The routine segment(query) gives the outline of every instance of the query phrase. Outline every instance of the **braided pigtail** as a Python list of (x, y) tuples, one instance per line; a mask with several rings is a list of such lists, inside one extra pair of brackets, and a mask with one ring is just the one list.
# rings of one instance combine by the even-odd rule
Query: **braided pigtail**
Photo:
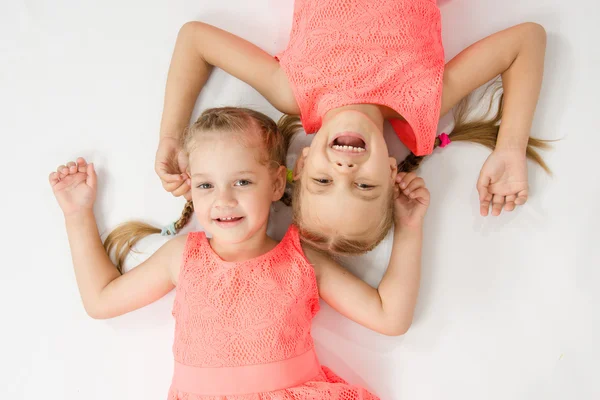
[[(455, 124), (451, 133), (447, 134), (443, 133), (435, 138), (434, 149), (440, 147), (444, 147), (451, 142), (458, 141), (466, 141), (480, 144), (494, 150), (496, 146), (503, 111), (504, 101), (504, 93), (500, 94), (497, 108), (491, 117), (489, 116), (494, 106), (496, 95), (502, 90), (502, 86), (492, 84), (486, 91), (492, 88), (492, 93), (489, 105), (487, 111), (484, 116), (473, 121), (467, 121), (467, 116), (469, 113), (469, 106), (470, 95), (463, 99), (456, 107), (454, 111), (454, 116)], [(544, 169), (547, 173), (551, 174), (551, 170), (537, 151), (551, 148), (549, 144), (553, 140), (543, 140), (530, 137), (528, 141), (526, 152), (527, 157)], [(424, 156), (417, 156), (411, 153), (398, 166), (398, 172), (412, 172), (418, 168)]]
[(124, 223), (116, 227), (107, 237), (104, 242), (104, 247), (109, 256), (114, 253), (115, 265), (119, 272), (123, 273), (124, 262), (127, 256), (132, 250), (138, 242), (144, 238), (153, 234), (160, 234), (164, 236), (175, 235), (187, 225), (194, 211), (192, 201), (188, 201), (185, 205), (180, 218), (176, 222), (162, 229), (162, 230), (149, 224), (139, 221), (132, 221)]

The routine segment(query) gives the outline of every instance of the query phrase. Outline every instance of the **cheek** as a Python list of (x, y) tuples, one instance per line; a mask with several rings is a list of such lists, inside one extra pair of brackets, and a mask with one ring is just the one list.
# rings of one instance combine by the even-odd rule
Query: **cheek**
[(245, 193), (242, 195), (238, 196), (238, 203), (248, 212), (257, 215), (263, 215), (266, 209), (267, 214), (270, 209), (271, 204), (272, 190), (266, 190), (264, 187), (263, 190), (252, 192), (254, 193)]
[(210, 211), (211, 203), (212, 205), (212, 200), (210, 199), (210, 195), (201, 194), (196, 191), (192, 190), (192, 199), (194, 206), (194, 210), (196, 214), (199, 218), (205, 218), (206, 214)]

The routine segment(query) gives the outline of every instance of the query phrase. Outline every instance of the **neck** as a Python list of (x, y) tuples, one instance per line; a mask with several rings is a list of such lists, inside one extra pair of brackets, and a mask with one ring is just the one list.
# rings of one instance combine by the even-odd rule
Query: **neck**
[(274, 248), (278, 243), (266, 234), (266, 224), (250, 237), (239, 243), (224, 243), (218, 240), (218, 238), (214, 237), (210, 239), (210, 244), (214, 252), (222, 259), (229, 262), (238, 262), (248, 260), (262, 255)]
[(378, 132), (383, 132), (383, 127), (385, 116), (385, 107), (377, 105), (371, 104), (353, 104), (335, 108), (330, 110), (324, 115), (322, 123), (325, 124), (331, 119), (340, 113), (346, 111), (355, 111), (363, 114), (367, 116), (370, 121), (376, 126)]

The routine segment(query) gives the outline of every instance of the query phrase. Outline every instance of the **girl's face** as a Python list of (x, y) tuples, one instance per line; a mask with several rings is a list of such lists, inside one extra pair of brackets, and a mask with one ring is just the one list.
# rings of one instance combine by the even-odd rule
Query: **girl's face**
[(235, 134), (216, 132), (207, 132), (202, 134), (189, 156), (192, 187), (192, 198), (196, 215), (201, 225), (215, 239), (224, 244), (239, 244), (259, 234), (265, 235), (271, 203), (281, 198), (285, 185), (285, 173), (280, 173), (259, 162), (264, 151), (259, 147), (249, 147), (242, 144)]
[(371, 236), (375, 237), (388, 207), (397, 171), (396, 160), (388, 155), (388, 149), (383, 136), (382, 129), (366, 114), (353, 110), (341, 112), (324, 122), (321, 128), (314, 137), (310, 147), (304, 149), (297, 163), (295, 174), (301, 178), (300, 210), (304, 227), (326, 235), (340, 235), (348, 239), (360, 239), (367, 240)]

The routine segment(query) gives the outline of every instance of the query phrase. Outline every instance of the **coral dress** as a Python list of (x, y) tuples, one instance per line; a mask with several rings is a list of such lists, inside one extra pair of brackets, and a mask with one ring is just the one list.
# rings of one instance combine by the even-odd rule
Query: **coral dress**
[(334, 399), (345, 400), (378, 399), (364, 389), (348, 384), (318, 362), (311, 334), (311, 321), (319, 309), (319, 299), (314, 269), (304, 256), (300, 243), (297, 228), (292, 225), (282, 240), (275, 248), (261, 256), (244, 262), (225, 262), (212, 249), (204, 232), (193, 232), (188, 235), (177, 287), (173, 311), (176, 322), (173, 351), (175, 361), (174, 374), (168, 400), (225, 400)]
[(400, 139), (415, 155), (425, 155), (432, 152), (439, 118), (445, 60), (441, 37), (441, 16), (435, 0), (296, 0), (293, 22), (288, 47), (276, 57), (288, 78), (300, 109), (303, 126), (307, 133), (314, 133), (320, 129), (322, 118), (329, 110), (349, 104), (377, 104), (387, 106), (405, 118), (390, 121)]

